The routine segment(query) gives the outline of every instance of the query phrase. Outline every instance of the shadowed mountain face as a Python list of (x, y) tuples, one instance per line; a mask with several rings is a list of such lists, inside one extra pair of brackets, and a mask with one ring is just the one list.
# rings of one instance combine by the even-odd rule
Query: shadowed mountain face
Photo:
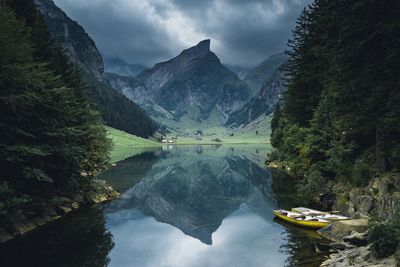
[[(137, 212), (127, 210), (137, 209), (147, 216), (153, 217), (158, 221), (170, 224), (178, 228), (184, 233), (200, 240), (206, 244), (212, 244), (212, 233), (218, 229), (225, 217), (240, 209), (249, 209), (264, 218), (270, 218), (274, 202), (270, 187), (270, 177), (266, 170), (250, 159), (225, 148), (206, 148), (199, 147), (184, 151), (180, 150), (159, 154), (160, 159), (140, 182), (126, 192), (121, 199), (113, 202), (108, 208), (110, 220), (115, 223), (122, 223), (133, 216), (137, 216)], [(193, 153), (199, 154), (196, 158)]]
[(282, 68), (288, 57), (282, 53), (271, 56), (251, 70), (249, 72), (244, 79), (244, 80), (248, 85), (254, 96), (239, 110), (232, 113), (227, 121), (226, 125), (233, 128), (240, 128), (248, 126), (254, 122), (258, 122), (267, 119), (267, 116), (273, 112), (277, 103), (282, 96), (286, 89), (286, 86), (284, 82), (284, 78), (285, 74)]
[(104, 69), (103, 59), (94, 42), (81, 26), (76, 22), (72, 20), (60, 9), (56, 6), (52, 0), (33, 0), (42, 14), (46, 24), (53, 38), (61, 44), (67, 53), (71, 61), (76, 64), (82, 69), (89, 73), (98, 79), (100, 79)]
[(142, 65), (133, 64), (129, 64), (120, 60), (112, 59), (106, 59), (105, 62), (105, 72), (108, 73), (119, 74), (117, 75), (123, 76), (132, 77), (136, 76), (146, 69), (146, 67)]
[(251, 69), (251, 67), (236, 66), (234, 65), (227, 64), (223, 64), (224, 66), (233, 72), (237, 74), (240, 79), (244, 79), (244, 78), (248, 73)]
[(112, 86), (140, 105), (159, 122), (169, 125), (168, 120), (183, 122), (188, 121), (198, 124), (205, 122), (209, 125), (223, 125), (229, 114), (241, 108), (250, 97), (249, 90), (246, 84), (239, 79), (237, 75), (222, 65), (218, 58), (210, 49), (210, 40), (204, 40), (195, 46), (183, 51), (180, 55), (168, 61), (156, 64), (153, 68), (146, 70), (136, 77), (128, 79), (113, 75), (107, 75), (106, 78)]
[(68, 17), (61, 9), (56, 6), (52, 0), (34, 0), (35, 4), (42, 15), (45, 23), (53, 39), (63, 47), (70, 61), (79, 67), (83, 75), (82, 79), (86, 85), (86, 94), (95, 109), (99, 111), (104, 121), (109, 125), (115, 128), (143, 137), (147, 137), (153, 134), (155, 130), (155, 126), (151, 120), (140, 107), (131, 101), (122, 94), (115, 91), (114, 89), (103, 82), (103, 76), (104, 66), (102, 57), (97, 48), (95, 43), (85, 31), (83, 27)]
[(272, 78), (274, 74), (284, 63), (287, 59), (287, 56), (283, 53), (270, 56), (248, 72), (244, 78), (244, 80), (248, 85), (252, 92), (253, 96), (259, 93), (261, 89), (265, 82)]
[(275, 109), (276, 104), (283, 98), (283, 94), (286, 89), (286, 85), (284, 81), (285, 72), (279, 69), (273, 73), (267, 81), (265, 81), (258, 94), (251, 99), (243, 108), (231, 114), (226, 124), (231, 127), (242, 127), (247, 125), (261, 117), (265, 117), (272, 113)]

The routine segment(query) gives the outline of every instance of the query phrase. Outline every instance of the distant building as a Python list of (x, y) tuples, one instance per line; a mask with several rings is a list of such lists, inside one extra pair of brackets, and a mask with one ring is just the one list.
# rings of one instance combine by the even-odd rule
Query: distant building
[(167, 139), (164, 139), (160, 142), (164, 143), (173, 144), (175, 143), (175, 141)]

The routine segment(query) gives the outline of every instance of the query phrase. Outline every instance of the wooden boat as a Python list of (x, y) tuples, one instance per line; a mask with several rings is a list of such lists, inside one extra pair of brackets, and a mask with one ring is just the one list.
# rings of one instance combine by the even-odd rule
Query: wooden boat
[(347, 220), (351, 218), (342, 215), (332, 214), (332, 212), (324, 212), (303, 207), (295, 207), (297, 208), (292, 208), (291, 211), (294, 212), (309, 216), (312, 216), (321, 219), (327, 220), (332, 222), (334, 221)]
[(296, 212), (284, 210), (273, 210), (273, 214), (278, 218), (291, 224), (307, 228), (314, 229), (320, 229), (327, 226), (331, 223), (330, 221), (311, 216), (306, 215)]

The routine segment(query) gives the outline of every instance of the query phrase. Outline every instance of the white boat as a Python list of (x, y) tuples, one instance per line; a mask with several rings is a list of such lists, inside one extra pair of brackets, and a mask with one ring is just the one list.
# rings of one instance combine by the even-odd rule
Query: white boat
[(332, 212), (325, 212), (317, 210), (307, 208), (303, 207), (295, 207), (297, 208), (292, 208), (292, 212), (296, 212), (301, 214), (309, 216), (313, 216), (317, 218), (326, 220), (330, 221), (334, 221), (347, 220), (351, 218), (342, 215), (332, 214)]
[(310, 216), (306, 215), (296, 212), (284, 210), (279, 209), (281, 210), (273, 210), (273, 214), (278, 218), (291, 224), (304, 227), (307, 228), (316, 229), (320, 229), (329, 225), (331, 222), (327, 220), (318, 218), (314, 216)]

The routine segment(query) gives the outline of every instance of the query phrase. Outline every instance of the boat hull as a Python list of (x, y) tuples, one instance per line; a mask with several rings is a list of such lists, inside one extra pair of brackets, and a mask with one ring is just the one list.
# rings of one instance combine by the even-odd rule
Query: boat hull
[(292, 218), (286, 216), (275, 211), (273, 211), (273, 214), (278, 218), (282, 220), (291, 224), (306, 228), (313, 229), (320, 229), (325, 227), (329, 225), (331, 223), (329, 222), (324, 222), (312, 221), (296, 220)]

